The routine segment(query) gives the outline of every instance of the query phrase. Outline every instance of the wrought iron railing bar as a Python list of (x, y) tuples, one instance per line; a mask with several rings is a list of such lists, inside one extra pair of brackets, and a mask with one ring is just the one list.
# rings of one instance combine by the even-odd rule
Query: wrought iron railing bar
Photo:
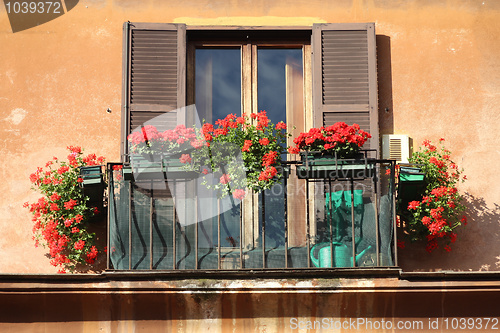
[(310, 248), (310, 214), (309, 209), (310, 211), (309, 202), (309, 181), (310, 180), (306, 179), (306, 228), (306, 232), (307, 260), (307, 267), (309, 268), (311, 267)]
[[(332, 193), (333, 195), (332, 189), (332, 185), (331, 178), (328, 178), (329, 187), (328, 189), (330, 193), (329, 198), (329, 206), (330, 214), (329, 219), (330, 241), (330, 245), (329, 243), (330, 249), (330, 263), (331, 267), (334, 267), (333, 252), (333, 206)], [(336, 242), (338, 241), (336, 238)]]
[(263, 268), (266, 268), (266, 254), (265, 249), (266, 251), (265, 233), (265, 229), (266, 225), (265, 220), (265, 190), (261, 191), (262, 205), (261, 215), (262, 221), (262, 252), (262, 262)]
[(218, 268), (220, 271), (221, 267), (221, 213), (220, 204), (220, 200), (218, 197), (217, 202), (217, 220), (218, 240)]
[(198, 194), (195, 188), (194, 202), (195, 214), (195, 269), (199, 269), (198, 265), (199, 255), (199, 229), (198, 231), (199, 225), (198, 220), (199, 216), (198, 207), (199, 209), (198, 200)]
[(153, 192), (153, 181), (151, 181), (151, 188), (150, 207), (150, 214), (149, 218), (150, 226), (150, 234), (149, 232), (150, 240), (150, 250), (149, 248), (150, 254), (150, 268), (152, 271), (153, 267), (153, 254), (154, 250), (153, 245), (153, 197), (154, 199)]
[(284, 176), (283, 182), (284, 200), (284, 228), (285, 248), (285, 268), (288, 268), (288, 212), (287, 214), (288, 210), (287, 189), (287, 182), (288, 176), (284, 173), (286, 172), (282, 164), (282, 168)]
[(377, 173), (376, 171), (373, 177), (372, 176), (373, 181), (374, 191), (374, 198), (375, 224), (376, 246), (376, 265), (380, 267), (380, 229), (378, 207), (379, 204), (378, 199), (378, 193), (379, 189), (377, 185), (378, 185)]
[(397, 229), (396, 218), (396, 200), (395, 177), (395, 161), (391, 161), (391, 172), (390, 187), (392, 198), (392, 210), (393, 232), (393, 245), (394, 261), (394, 265), (398, 267), (398, 259), (397, 240), (396, 227)]
[(355, 219), (354, 212), (355, 214), (354, 205), (354, 180), (352, 177), (350, 181), (351, 191), (351, 207), (352, 237), (352, 267), (356, 267), (356, 251), (355, 232)]
[(242, 201), (240, 201), (240, 208), (239, 225), (240, 223), (239, 230), (239, 247), (240, 259), (239, 257), (240, 265), (240, 269), (244, 268), (243, 267), (243, 249), (242, 245), (243, 239), (243, 212), (244, 206)]
[(115, 207), (113, 191), (109, 191), (112, 187), (114, 191), (114, 180), (112, 176), (112, 168), (110, 164), (108, 164), (106, 170), (106, 171), (108, 175), (109, 182), (109, 186), (107, 188), (108, 207), (107, 212), (107, 222), (106, 220), (107, 227), (108, 233), (107, 231), (106, 244), (106, 249), (108, 249), (108, 252), (106, 256), (106, 268), (110, 270), (110, 248), (111, 250), (110, 243), (110, 218), (111, 204), (113, 204), (113, 208)]
[(128, 252), (129, 254), (129, 270), (131, 270), (132, 266), (132, 183), (128, 181), (128, 186), (129, 192), (128, 190), (129, 198), (129, 247)]
[(173, 187), (171, 188), (172, 200), (172, 231), (173, 239), (172, 248), (173, 266), (173, 270), (177, 269), (176, 260), (176, 225), (177, 227), (176, 218), (176, 214), (175, 195), (176, 195), (175, 191), (176, 187), (176, 182), (174, 178), (173, 183)]

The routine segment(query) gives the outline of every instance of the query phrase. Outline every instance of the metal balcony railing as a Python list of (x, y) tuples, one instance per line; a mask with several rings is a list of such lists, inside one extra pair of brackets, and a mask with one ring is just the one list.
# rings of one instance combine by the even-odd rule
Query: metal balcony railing
[(241, 201), (230, 196), (221, 198), (204, 186), (201, 175), (185, 171), (168, 161), (145, 162), (141, 164), (109, 164), (107, 169), (109, 182), (108, 195), (109, 202), (108, 233), (108, 270), (222, 270), (324, 268), (387, 267), (396, 266), (395, 211), (395, 164), (393, 160), (370, 159), (365, 156), (355, 160), (310, 160), (282, 162), (281, 172), (284, 176), (281, 183), (261, 193), (248, 193)]

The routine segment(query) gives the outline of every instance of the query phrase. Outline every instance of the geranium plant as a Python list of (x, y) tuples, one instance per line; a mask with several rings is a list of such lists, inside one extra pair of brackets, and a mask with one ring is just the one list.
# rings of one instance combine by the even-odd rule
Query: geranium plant
[(101, 165), (105, 161), (104, 157), (98, 157), (94, 154), (83, 155), (81, 147), (68, 146), (70, 152), (66, 161), (62, 161), (55, 157), (46, 163), (44, 168), (38, 167), (36, 171), (30, 175), (33, 190), (41, 193), (42, 197), (32, 204), (27, 202), (23, 205), (28, 208), (33, 215), (32, 221), (34, 222), (33, 232), (36, 245), (40, 243), (48, 247), (52, 265), (60, 268), (59, 272), (74, 271), (77, 264), (93, 264), (98, 256), (99, 251), (94, 243), (95, 235), (87, 231), (88, 222), (90, 218), (99, 213), (96, 207), (88, 207), (89, 198), (85, 196), (80, 185), (83, 181), (79, 168), (83, 166)]
[(251, 189), (257, 192), (266, 189), (279, 182), (282, 176), (279, 170), (281, 163), (281, 156), (286, 150), (286, 140), (289, 135), (286, 131), (286, 125), (283, 121), (274, 125), (267, 116), (265, 111), (239, 117), (230, 113), (226, 118), (217, 120), (214, 125), (205, 122), (201, 128), (199, 140), (205, 140), (205, 145), (193, 151), (192, 158), (186, 158), (186, 162), (192, 162), (192, 167), (206, 175), (210, 174), (215, 177), (215, 182), (211, 182), (205, 179), (205, 185), (209, 188), (217, 191), (221, 197), (229, 195), (241, 200), (246, 194), (246, 189)]
[[(467, 222), (466, 218), (463, 214), (465, 208), (462, 202), (463, 198), (457, 188), (457, 184), (465, 181), (466, 177), (461, 169), (451, 159), (451, 152), (444, 147), (444, 139), (439, 139), (439, 147), (432, 144), (429, 140), (425, 140), (422, 147), (412, 155), (408, 162), (418, 165), (425, 174), (426, 187), (421, 200), (412, 200), (406, 208), (407, 213), (402, 216), (408, 218), (406, 232), (412, 241), (421, 240), (426, 241), (426, 249), (429, 253), (438, 248), (441, 242), (445, 251), (451, 251), (451, 244), (457, 240), (456, 228)], [(402, 246), (403, 242), (398, 244)]]
[(359, 124), (348, 125), (344, 122), (338, 122), (331, 126), (316, 128), (311, 128), (307, 133), (302, 133), (292, 141), (296, 145), (289, 148), (289, 153), (297, 154), (302, 151), (309, 152), (320, 152), (323, 154), (335, 154), (339, 158), (344, 158), (351, 157), (357, 153), (371, 135), (360, 128)]
[(139, 130), (132, 133), (127, 137), (130, 145), (130, 150), (131, 154), (170, 155), (180, 154), (194, 148), (199, 148), (203, 145), (203, 141), (198, 139), (194, 128), (188, 128), (184, 125), (178, 125), (172, 130), (168, 130), (161, 132), (153, 125), (145, 125)]

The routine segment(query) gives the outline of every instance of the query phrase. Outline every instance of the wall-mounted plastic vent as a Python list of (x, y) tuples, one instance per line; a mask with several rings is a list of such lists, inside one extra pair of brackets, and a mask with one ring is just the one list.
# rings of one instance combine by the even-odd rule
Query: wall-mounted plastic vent
[(398, 162), (404, 163), (408, 163), (408, 159), (410, 156), (410, 138), (406, 135), (401, 135), (390, 134), (382, 136), (382, 155), (384, 159), (394, 159)]

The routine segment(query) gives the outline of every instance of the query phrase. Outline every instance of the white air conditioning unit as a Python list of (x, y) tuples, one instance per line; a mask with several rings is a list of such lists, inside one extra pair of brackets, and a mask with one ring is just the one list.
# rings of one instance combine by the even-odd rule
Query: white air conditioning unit
[(387, 134), (382, 136), (382, 157), (385, 159), (395, 159), (397, 163), (408, 163), (408, 159), (410, 156), (410, 138), (406, 135)]

